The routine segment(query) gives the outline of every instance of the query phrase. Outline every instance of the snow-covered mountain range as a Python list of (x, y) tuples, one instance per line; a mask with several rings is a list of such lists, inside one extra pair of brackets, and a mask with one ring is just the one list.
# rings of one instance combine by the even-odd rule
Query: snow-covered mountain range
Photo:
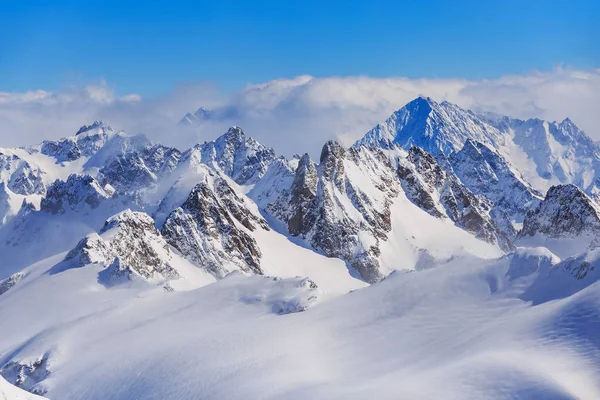
[[(142, 135), (132, 136), (97, 121), (64, 138), (28, 148), (0, 148), (0, 350), (0, 375), (17, 389), (0, 381), (0, 397), (29, 398), (18, 388), (53, 399), (226, 398), (598, 398), (600, 391), (597, 321), (600, 290), (596, 270), (600, 240), (600, 147), (568, 119), (560, 123), (476, 114), (449, 103), (420, 97), (407, 104), (348, 148), (333, 140), (324, 144), (318, 161), (306, 154), (287, 159), (234, 126), (214, 140), (181, 150), (150, 142)], [(212, 111), (203, 108), (182, 118), (181, 125), (212, 119)]]

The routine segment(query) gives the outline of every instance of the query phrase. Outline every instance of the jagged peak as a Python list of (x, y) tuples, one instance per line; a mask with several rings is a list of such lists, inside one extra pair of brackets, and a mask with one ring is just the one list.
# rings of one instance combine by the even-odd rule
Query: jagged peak
[(199, 107), (193, 115), (200, 120), (207, 120), (211, 118), (213, 113), (213, 110), (205, 107)]
[(298, 168), (304, 168), (308, 165), (312, 164), (312, 161), (310, 155), (307, 153), (305, 153), (305, 154), (300, 157), (300, 156), (297, 157), (299, 160), (298, 164)]
[(93, 129), (97, 129), (99, 128), (103, 130), (113, 131), (112, 127), (104, 122), (99, 120), (95, 120), (91, 125), (82, 125), (76, 133), (76, 136), (89, 131)]
[(534, 235), (540, 233), (551, 237), (572, 236), (579, 235), (584, 232), (600, 232), (600, 207), (582, 190), (574, 184), (553, 185), (548, 191), (544, 200), (538, 205), (536, 209), (528, 213), (524, 221), (523, 228), (519, 235), (521, 237)]
[(231, 126), (228, 130), (224, 135), (224, 136), (231, 137), (243, 137), (246, 135), (245, 134), (243, 130), (240, 126), (234, 125), (235, 126)]
[(345, 156), (345, 148), (338, 142), (334, 140), (330, 140), (325, 143), (322, 149), (320, 157), (320, 163), (322, 163), (331, 156), (338, 158)]
[(75, 174), (70, 174), (66, 181), (58, 180), (48, 187), (46, 197), (41, 200), (41, 209), (54, 213), (63, 212), (67, 204), (71, 207), (81, 204), (86, 204), (92, 208), (96, 208), (102, 200), (109, 199), (116, 195), (114, 188), (108, 184), (103, 186), (93, 177), (88, 174), (81, 175)]
[(151, 216), (143, 212), (138, 212), (127, 209), (108, 218), (100, 232), (100, 234), (104, 233), (113, 228), (123, 226), (127, 226), (139, 228), (140, 227), (145, 230), (155, 233), (157, 232), (154, 221)]
[[(431, 107), (433, 106), (440, 105), (430, 97), (424, 95), (420, 95), (405, 105), (404, 107), (408, 107), (420, 105), (427, 105)], [(447, 102), (444, 101), (442, 104)]]
[(563, 185), (555, 185), (551, 186), (547, 192), (545, 200), (547, 200), (556, 197), (569, 197), (574, 196), (577, 198), (583, 197), (583, 196), (587, 197), (583, 191), (574, 184), (565, 184)]
[(482, 144), (478, 142), (471, 139), (466, 139), (465, 143), (459, 153), (463, 153), (468, 155), (470, 157), (476, 159), (474, 158), (479, 158), (482, 156), (481, 153), (481, 148)]

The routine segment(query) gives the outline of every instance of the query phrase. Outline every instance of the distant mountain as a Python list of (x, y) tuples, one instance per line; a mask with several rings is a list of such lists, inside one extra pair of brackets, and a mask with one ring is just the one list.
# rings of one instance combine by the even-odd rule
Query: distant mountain
[(179, 122), (180, 125), (194, 125), (199, 124), (203, 122), (208, 121), (214, 116), (214, 112), (209, 109), (204, 107), (200, 107), (196, 112), (192, 113), (187, 113)]
[(600, 186), (600, 146), (586, 135), (568, 118), (559, 123), (532, 119), (526, 121), (504, 117), (491, 117), (487, 115), (479, 115), (447, 102), (438, 103), (430, 98), (419, 97), (392, 114), (386, 121), (376, 126), (355, 144), (388, 148), (396, 145), (407, 149), (414, 145), (420, 147), (437, 157), (448, 156), (459, 151), (468, 140), (481, 144), (495, 150), (531, 184), (537, 189), (545, 191), (553, 184), (573, 183), (592, 195), (596, 195)]
[(212, 109), (204, 107), (200, 107), (193, 113), (187, 113), (179, 120), (178, 124), (182, 126), (192, 126), (201, 125), (208, 122), (223, 122), (227, 121), (235, 123), (236, 116), (238, 116), (239, 112), (235, 107), (219, 107)]

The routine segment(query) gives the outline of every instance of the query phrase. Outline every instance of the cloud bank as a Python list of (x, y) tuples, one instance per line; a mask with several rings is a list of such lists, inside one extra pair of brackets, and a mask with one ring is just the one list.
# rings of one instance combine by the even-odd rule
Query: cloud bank
[[(348, 145), (406, 103), (420, 95), (430, 96), (437, 101), (446, 100), (476, 111), (488, 111), (519, 118), (536, 117), (551, 120), (561, 120), (568, 116), (597, 141), (600, 136), (600, 70), (580, 70), (558, 67), (551, 71), (507, 76), (489, 80), (340, 77), (316, 78), (305, 76), (250, 85), (233, 93), (224, 93), (208, 83), (181, 85), (165, 96), (155, 99), (145, 99), (135, 94), (117, 96), (113, 87), (104, 82), (80, 88), (68, 88), (57, 93), (42, 90), (19, 93), (0, 92), (0, 147), (34, 144), (43, 140), (71, 135), (82, 125), (100, 118), (116, 128), (132, 133), (144, 133), (152, 140), (183, 148), (195, 143), (213, 139), (232, 125), (241, 125), (248, 134), (273, 147), (279, 153), (289, 156), (295, 152), (308, 152), (317, 157), (325, 140), (336, 139)], [(201, 106), (216, 110), (219, 118), (192, 128), (182, 128), (176, 124), (186, 112), (193, 112)]]

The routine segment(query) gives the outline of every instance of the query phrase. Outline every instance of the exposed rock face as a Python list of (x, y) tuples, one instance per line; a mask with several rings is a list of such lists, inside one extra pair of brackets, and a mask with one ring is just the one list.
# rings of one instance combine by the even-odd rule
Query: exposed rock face
[(192, 262), (207, 270), (217, 278), (222, 278), (231, 271), (238, 270), (248, 273), (262, 274), (260, 263), (261, 252), (254, 238), (248, 233), (257, 229), (268, 229), (268, 225), (265, 220), (248, 209), (247, 205), (222, 178), (216, 178), (213, 186), (205, 182), (198, 184), (192, 191), (182, 206), (174, 210), (165, 221), (161, 231), (167, 242)]
[(23, 162), (11, 176), (7, 187), (15, 193), (23, 195), (40, 194), (45, 194), (45, 186), (43, 182), (42, 173), (39, 169), (33, 169), (27, 162)]
[(449, 159), (454, 172), (464, 185), (472, 192), (477, 195), (484, 196), (492, 205), (491, 215), (500, 227), (509, 237), (514, 238), (517, 232), (509, 220), (521, 222), (528, 211), (538, 205), (542, 198), (542, 194), (532, 188), (516, 170), (497, 152), (482, 144), (468, 139), (462, 149), (458, 152), (451, 155)]
[(17, 284), (22, 279), (24, 275), (21, 273), (16, 273), (5, 279), (0, 281), (0, 295), (4, 294), (6, 292)]
[(53, 213), (61, 213), (81, 205), (86, 205), (92, 208), (98, 207), (101, 202), (114, 196), (115, 192), (113, 188), (109, 185), (103, 186), (92, 177), (88, 175), (77, 175), (73, 174), (65, 181), (57, 180), (48, 188), (46, 197), (41, 201), (41, 210)]
[(577, 186), (569, 184), (553, 186), (549, 189), (544, 199), (533, 212), (528, 213), (524, 221), (523, 228), (519, 233), (519, 237), (532, 236), (539, 234), (554, 238), (574, 236), (585, 234), (600, 234), (600, 207)]
[(25, 390), (34, 394), (43, 395), (48, 391), (42, 382), (50, 375), (50, 371), (48, 368), (48, 354), (44, 354), (38, 359), (32, 362), (18, 362), (12, 361), (0, 368), (0, 375), (10, 383), (21, 389)]
[(156, 175), (152, 173), (138, 154), (134, 152), (123, 155), (115, 158), (106, 166), (100, 172), (107, 181), (120, 192), (130, 192), (147, 187), (155, 183), (157, 179)]
[(252, 138), (246, 136), (240, 127), (234, 126), (228, 130), (228, 132), (218, 138), (214, 141), (198, 145), (184, 153), (182, 157), (183, 160), (195, 158), (208, 165), (215, 166), (240, 185), (254, 183), (265, 174), (270, 164), (277, 158), (273, 149), (266, 147)]
[(15, 154), (6, 154), (0, 151), (0, 180), (5, 182), (10, 190), (15, 193), (20, 195), (45, 194), (45, 186), (43, 180), (43, 172), (38, 168), (33, 167), (26, 161)]
[[(550, 122), (537, 119), (522, 120), (495, 116), (491, 114), (480, 115), (447, 102), (438, 103), (429, 98), (420, 97), (410, 102), (394, 113), (384, 122), (376, 126), (357, 142), (354, 146), (364, 145), (391, 148), (397, 145), (407, 149), (413, 146), (421, 147), (442, 162), (440, 155), (447, 157), (461, 149), (467, 140), (472, 140), (497, 151), (515, 166), (523, 167), (520, 172), (531, 183), (542, 189), (547, 186), (541, 182), (555, 181), (575, 184), (594, 197), (600, 197), (600, 146), (582, 131), (568, 118), (560, 122)], [(522, 150), (533, 163), (535, 171), (520, 163), (518, 153)]]
[(81, 152), (78, 146), (76, 140), (69, 138), (57, 142), (53, 141), (45, 141), (42, 145), (40, 149), (41, 153), (49, 156), (55, 158), (57, 162), (72, 161), (76, 160), (81, 157)]
[(113, 158), (105, 167), (100, 170), (100, 174), (114, 187), (121, 193), (131, 193), (137, 190), (150, 187), (156, 183), (160, 177), (164, 176), (172, 172), (178, 163), (181, 153), (176, 149), (158, 145), (153, 146), (147, 146), (139, 151), (131, 151)]
[(169, 265), (170, 257), (170, 251), (168, 245), (158, 232), (151, 217), (144, 213), (126, 210), (108, 219), (99, 233), (90, 235), (80, 241), (65, 257), (65, 261), (73, 262), (78, 267), (94, 263), (100, 263), (110, 269), (111, 279), (116, 280), (121, 277), (126, 277), (130, 279), (134, 276), (140, 276), (146, 279), (172, 279), (178, 277), (178, 272)]
[[(381, 151), (361, 148), (344, 149), (338, 142), (330, 141), (325, 144), (322, 151), (319, 165), (315, 166), (308, 155), (304, 155), (299, 161), (294, 180), (289, 190), (283, 190), (278, 199), (267, 207), (267, 211), (287, 224), (290, 234), (304, 238), (315, 248), (323, 251), (326, 255), (343, 259), (361, 274), (362, 278), (369, 282), (376, 282), (382, 278), (379, 268), (379, 241), (384, 240), (391, 227), (389, 206), (399, 190), (398, 182), (394, 177), (391, 162)], [(359, 187), (358, 182), (364, 183)]]
[(296, 170), (296, 175), (290, 191), (290, 207), (293, 213), (289, 216), (288, 223), (288, 231), (295, 236), (302, 234), (306, 234), (315, 223), (318, 216), (315, 212), (317, 196), (317, 190), (319, 179), (316, 167), (310, 159), (309, 155), (305, 154), (301, 159)]
[(512, 245), (509, 239), (497, 226), (487, 212), (489, 205), (482, 202), (459, 181), (453, 176), (444, 171), (430, 154), (417, 147), (411, 147), (406, 160), (398, 159), (397, 172), (406, 194), (412, 202), (435, 217), (448, 217), (460, 227), (471, 233), (481, 240), (497, 245), (506, 250), (511, 249)]

